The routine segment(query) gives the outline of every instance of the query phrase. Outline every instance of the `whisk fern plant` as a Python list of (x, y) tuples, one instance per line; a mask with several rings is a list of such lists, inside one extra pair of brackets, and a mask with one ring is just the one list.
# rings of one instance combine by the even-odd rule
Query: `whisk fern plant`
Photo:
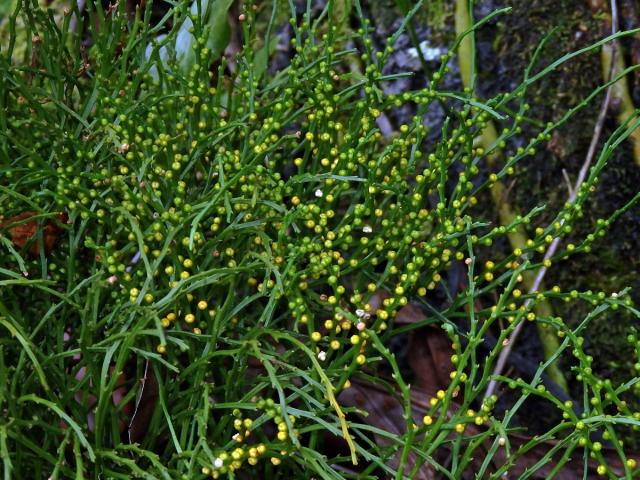
[[(579, 292), (556, 287), (528, 294), (520, 286), (524, 274), (588, 251), (637, 197), (597, 224), (596, 231), (543, 261), (552, 239), (569, 236), (611, 155), (640, 123), (634, 116), (607, 141), (576, 198), (545, 225), (538, 220), (543, 206), (496, 226), (481, 197), (492, 185), (513, 175), (516, 163), (527, 162), (556, 127), (574, 118), (606, 85), (520, 146), (516, 141), (527, 118), (527, 88), (582, 51), (568, 54), (534, 74), (534, 61), (516, 90), (483, 102), (466, 89), (457, 93), (441, 88), (454, 54), (444, 54), (440, 67), (420, 90), (389, 94), (386, 86), (409, 73), (382, 73), (396, 42), (420, 3), (378, 51), (370, 36), (371, 27), (357, 0), (351, 14), (360, 26), (353, 31), (331, 25), (333, 1), (320, 12), (290, 4), (221, 1), (171, 2), (159, 20), (152, 15), (155, 2), (71, 3), (60, 19), (31, 0), (20, 0), (8, 21), (11, 40), (0, 53), (0, 216), (0, 452), (5, 478), (278, 478), (287, 476), (333, 478), (467, 478), (497, 478), (514, 471), (527, 452), (556, 440), (528, 469), (541, 472), (553, 458), (555, 472), (569, 465), (571, 456), (583, 457), (582, 467), (609, 477), (637, 475), (636, 463), (621, 441), (621, 430), (640, 427), (640, 415), (628, 406), (638, 378), (619, 386), (596, 376), (581, 335), (588, 322), (609, 310), (623, 309), (640, 316), (625, 292)], [(496, 378), (502, 387), (519, 391), (519, 401), (505, 413), (493, 413), (497, 397), (483, 398), (495, 360), (510, 332), (522, 321), (545, 323), (561, 339), (557, 355), (570, 357), (585, 396), (577, 403), (561, 398), (543, 381), (546, 362), (531, 379)], [(391, 348), (393, 338), (429, 325), (441, 328), (452, 342), (450, 382), (420, 397)], [(397, 430), (383, 428), (354, 401), (352, 393), (368, 383), (393, 394), (402, 413)], [(549, 432), (523, 442), (513, 418), (527, 398), (536, 396), (558, 410), (561, 419)], [(594, 309), (576, 329), (557, 318), (539, 318), (532, 312), (537, 302), (546, 301), (590, 302)], [(380, 118), (407, 104), (415, 114), (387, 139), (377, 125)], [(429, 142), (423, 116), (434, 103), (447, 109), (438, 142)], [(525, 248), (498, 252), (491, 245), (519, 227), (531, 232)], [(485, 149), (475, 141), (490, 120), (500, 128), (495, 144)], [(267, 65), (275, 40), (292, 54), (287, 65)], [(446, 285), (453, 265), (462, 265), (466, 278), (463, 289)], [(422, 305), (421, 318), (407, 325), (397, 319), (408, 305)], [(501, 169), (488, 172), (486, 160), (498, 148), (508, 155)], [(480, 348), (487, 333), (498, 330), (498, 340), (488, 353)], [(239, 42), (235, 52), (229, 45), (231, 15)], [(490, 252), (492, 261), (478, 262), (478, 252)], [(23, 59), (13, 58), (18, 44), (25, 45)], [(637, 335), (630, 331), (629, 342), (640, 349)], [(473, 25), (471, 33), (503, 10)]]

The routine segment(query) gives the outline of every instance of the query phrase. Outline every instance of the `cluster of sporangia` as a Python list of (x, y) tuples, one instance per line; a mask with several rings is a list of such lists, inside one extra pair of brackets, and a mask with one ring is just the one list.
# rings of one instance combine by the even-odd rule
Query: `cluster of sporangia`
[[(67, 211), (72, 221), (85, 226), (84, 246), (94, 253), (95, 265), (77, 260), (77, 270), (102, 268), (114, 303), (131, 302), (154, 307), (157, 301), (180, 285), (189, 285), (193, 276), (212, 269), (236, 269), (238, 300), (259, 292), (282, 300), (294, 320), (293, 329), (308, 338), (320, 362), (325, 364), (351, 350), (356, 366), (366, 365), (370, 332), (385, 332), (399, 309), (414, 295), (423, 296), (439, 284), (442, 273), (455, 261), (467, 260), (470, 247), (485, 246), (532, 218), (518, 217), (513, 225), (485, 230), (468, 216), (480, 188), (491, 187), (499, 178), (496, 173), (482, 179), (477, 164), (486, 153), (473, 140), (486, 124), (489, 113), (471, 105), (461, 107), (456, 125), (450, 125), (446, 137), (423, 154), (425, 131), (420, 114), (385, 141), (375, 123), (383, 111), (410, 102), (423, 109), (438, 98), (436, 88), (446, 68), (435, 74), (430, 88), (410, 94), (384, 95), (379, 89), (380, 70), (392, 47), (370, 58), (371, 43), (363, 30), (365, 81), (357, 97), (349, 87), (349, 62), (332, 47), (337, 32), (332, 28), (317, 43), (313, 34), (292, 40), (296, 53), (286, 74), (287, 81), (262, 91), (251, 75), (253, 52), (246, 46), (237, 60), (238, 72), (231, 97), (219, 89), (227, 81), (196, 65), (183, 83), (168, 78), (161, 89), (149, 79), (138, 88), (158, 95), (131, 109), (130, 89), (120, 88), (112, 99), (107, 78), (95, 112), (95, 130), (83, 145), (63, 144), (72, 140), (55, 141), (57, 164), (54, 176), (45, 182), (53, 187), (58, 209)], [(203, 335), (218, 313), (219, 301), (227, 292), (213, 284), (189, 290), (160, 312), (160, 324), (169, 331), (182, 330)], [(567, 207), (549, 228), (538, 228), (524, 251), (519, 249), (499, 263), (487, 262), (477, 274), (478, 283), (502, 285), (523, 257), (542, 254), (555, 236), (571, 233), (570, 221), (581, 215), (581, 203)], [(214, 462), (201, 470), (215, 478), (247, 464), (254, 465), (267, 450), (264, 444), (250, 444), (252, 421), (235, 410), (236, 449), (220, 452)], [(295, 417), (286, 420), (270, 398), (256, 404), (277, 426), (277, 439), (287, 445)], [(470, 409), (454, 429), (464, 433), (466, 422), (484, 425), (496, 399), (490, 398), (477, 413)], [(501, 317), (511, 320), (523, 307), (524, 293), (516, 288)], [(243, 311), (226, 324), (226, 335), (255, 321), (256, 315)], [(544, 131), (525, 148), (518, 148), (508, 162), (535, 152), (535, 145), (550, 138)], [(569, 245), (568, 251), (585, 251), (608, 224), (604, 221), (580, 246)], [(431, 402), (432, 411), (424, 417), (424, 425), (430, 425), (446, 393), (441, 390)], [(391, 294), (374, 307), (369, 299), (384, 283)], [(49, 265), (51, 279), (65, 281), (65, 268), (55, 268), (55, 258)], [(195, 45), (197, 56), (205, 61), (209, 56), (203, 37)], [(554, 290), (534, 296), (534, 301), (561, 293)], [(158, 353), (172, 355), (166, 344), (158, 344)], [(242, 19), (249, 24), (253, 14), (249, 8)], [(270, 461), (276, 466), (281, 459), (275, 454)], [(170, 88), (182, 95), (163, 95)], [(306, 22), (297, 31), (311, 31)], [(513, 173), (511, 166), (499, 175)], [(349, 387), (348, 378), (339, 388)], [(536, 318), (528, 309), (526, 318)]]
[[(267, 453), (267, 446), (263, 443), (253, 444), (250, 437), (254, 421), (249, 418), (243, 418), (243, 413), (238, 409), (234, 409), (232, 413), (234, 418), (233, 427), (238, 432), (231, 437), (238, 446), (230, 451), (220, 451), (211, 465), (202, 467), (202, 473), (217, 478), (222, 474), (231, 473), (238, 469), (246, 462), (250, 465), (256, 465), (260, 457)], [(285, 421), (280, 405), (276, 405), (272, 399), (267, 399), (260, 399), (255, 402), (256, 409), (263, 412), (267, 419), (271, 419), (275, 425), (277, 433), (275, 435), (276, 439), (283, 448), (278, 452), (270, 457), (270, 462), (275, 466), (281, 465), (281, 457), (288, 455), (293, 451), (287, 448), (291, 446), (289, 434), (290, 428), (293, 434), (299, 436), (299, 431), (294, 426), (297, 418), (290, 414)], [(270, 449), (274, 449), (272, 444)]]

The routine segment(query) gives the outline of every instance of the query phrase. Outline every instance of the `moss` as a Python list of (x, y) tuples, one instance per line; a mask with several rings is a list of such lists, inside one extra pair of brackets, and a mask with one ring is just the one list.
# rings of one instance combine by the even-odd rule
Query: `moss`
[(443, 0), (433, 0), (426, 3), (427, 19), (429, 25), (433, 28), (439, 31), (445, 30), (447, 19), (452, 15), (451, 3)]
[[(588, 10), (574, 1), (536, 0), (529, 2), (507, 0), (503, 4), (512, 8), (511, 13), (497, 17), (492, 24), (480, 30), (477, 37), (478, 73), (478, 90), (481, 97), (489, 98), (501, 92), (510, 91), (522, 81), (524, 69), (528, 66), (537, 47), (555, 27), (555, 32), (540, 52), (534, 73), (564, 54), (585, 47), (597, 39), (597, 27)], [(587, 152), (599, 106), (597, 102), (592, 102), (579, 117), (558, 129), (545, 150), (541, 150), (527, 162), (517, 164), (518, 178), (509, 189), (509, 200), (524, 213), (537, 206), (540, 198), (544, 198), (549, 208), (541, 215), (540, 224), (550, 220), (555, 210), (566, 201), (568, 195), (565, 183), (556, 181), (562, 177), (563, 169), (570, 173), (578, 171)], [(599, 56), (595, 53), (581, 56), (560, 67), (552, 74), (543, 78), (528, 89), (526, 100), (530, 105), (529, 117), (539, 119), (545, 122), (558, 120), (570, 108), (578, 103), (597, 87), (600, 74)], [(537, 132), (538, 126), (526, 123), (522, 126), (524, 136)], [(476, 10), (477, 19), (489, 8), (484, 5), (482, 11)], [(515, 44), (522, 48), (513, 48)]]
[[(631, 296), (635, 303), (640, 302), (640, 278), (638, 274), (640, 259), (637, 254), (640, 247), (640, 213), (636, 207), (620, 217), (603, 240), (594, 245), (593, 254), (580, 256), (563, 263), (553, 270), (553, 279), (558, 285), (584, 290), (602, 291), (610, 293), (619, 291), (626, 287), (631, 287)], [(584, 336), (587, 340), (587, 352), (595, 358), (594, 369), (599, 375), (614, 382), (625, 382), (634, 375), (633, 365), (637, 360), (626, 340), (632, 326), (637, 325), (637, 320), (620, 311), (608, 311), (594, 320), (587, 329)], [(618, 151), (602, 175), (600, 187), (588, 204), (585, 219), (574, 234), (577, 239), (586, 235), (597, 219), (608, 216), (634, 194), (640, 181), (640, 170), (633, 162), (630, 149)], [(571, 325), (576, 326), (590, 310), (590, 305), (570, 306), (562, 304), (558, 306), (558, 312)], [(640, 409), (640, 397), (637, 389), (634, 394), (630, 394), (626, 400)], [(633, 442), (634, 447), (640, 445), (640, 441), (629, 436), (626, 443)]]
[[(414, 23), (416, 26), (429, 26), (429, 35), (428, 39), (431, 44), (439, 44), (451, 39), (451, 29), (449, 24), (453, 14), (453, 2), (446, 0), (434, 0), (422, 3), (425, 6), (414, 15)], [(362, 6), (369, 11), (369, 15), (376, 30), (377, 35), (383, 37), (391, 35), (399, 26), (402, 18), (399, 13), (396, 0), (381, 0), (379, 1), (367, 2)], [(414, 2), (406, 2), (412, 6)], [(420, 38), (420, 40), (425, 40), (425, 38)]]

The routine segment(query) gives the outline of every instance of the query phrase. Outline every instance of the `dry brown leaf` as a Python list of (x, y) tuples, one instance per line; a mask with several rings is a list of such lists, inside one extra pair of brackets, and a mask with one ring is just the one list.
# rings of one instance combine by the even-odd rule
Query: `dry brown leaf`
[(400, 309), (397, 314), (395, 321), (396, 325), (406, 325), (415, 323), (420, 321), (425, 320), (426, 316), (419, 308), (413, 305), (409, 304)]
[[(355, 380), (349, 388), (342, 391), (339, 396), (339, 401), (342, 405), (356, 407), (368, 413), (363, 422), (398, 436), (404, 435), (406, 427), (401, 403), (384, 390), (371, 383)], [(436, 478), (431, 465), (424, 464), (413, 478), (419, 480), (432, 480)], [(405, 464), (404, 474), (408, 475), (415, 466), (417, 459), (414, 453), (410, 453)], [(397, 451), (389, 462), (391, 468), (398, 469), (401, 451)], [(374, 435), (377, 443), (382, 446), (386, 446), (390, 443), (386, 438), (379, 435)]]
[(435, 327), (427, 327), (412, 333), (407, 356), (407, 360), (415, 375), (415, 385), (420, 388), (427, 389), (434, 389), (447, 388), (450, 381), (450, 372), (455, 370), (451, 361), (452, 354), (451, 341), (443, 331)]
[(159, 386), (156, 378), (150, 367), (149, 360), (145, 364), (144, 377), (139, 380), (141, 391), (128, 427), (129, 443), (140, 443), (144, 438), (147, 432), (159, 398)]
[[(38, 214), (32, 211), (27, 211), (3, 221), (0, 225), (1, 228), (7, 228), (10, 237), (15, 246), (22, 248), (29, 244), (29, 254), (34, 255), (38, 255), (40, 251), (39, 243), (37, 238), (39, 223), (36, 217)], [(62, 229), (54, 220), (45, 220), (42, 235), (45, 252), (50, 253), (58, 239)], [(58, 214), (58, 221), (65, 221), (65, 214)]]

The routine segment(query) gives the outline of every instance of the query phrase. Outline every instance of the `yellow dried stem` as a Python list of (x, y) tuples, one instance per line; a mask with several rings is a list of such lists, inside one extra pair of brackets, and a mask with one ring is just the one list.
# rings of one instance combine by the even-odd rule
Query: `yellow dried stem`
[[(616, 118), (619, 125), (625, 124), (631, 117), (635, 115), (635, 107), (630, 92), (627, 77), (623, 77), (612, 86), (611, 93), (611, 110), (616, 112)], [(617, 40), (603, 45), (601, 52), (601, 64), (604, 82), (614, 78), (622, 73), (626, 67), (621, 45)], [(612, 21), (608, 3), (603, 0), (588, 0), (587, 2), (594, 16), (596, 16), (601, 19), (601, 30), (608, 34), (611, 30)], [(635, 163), (640, 167), (640, 129), (636, 129), (628, 138), (632, 146), (632, 152)]]
[[(611, 100), (618, 124), (622, 125), (626, 123), (631, 117), (635, 116), (635, 107), (629, 91), (629, 85), (626, 77), (623, 77), (612, 86), (611, 95)], [(619, 43), (615, 44), (611, 43), (603, 45), (601, 52), (601, 60), (603, 76), (605, 80), (612, 77), (614, 78), (624, 71), (626, 67)], [(628, 138), (632, 146), (632, 152), (635, 163), (640, 167), (640, 129), (635, 129)], [(614, 58), (613, 68), (611, 67), (612, 57)], [(614, 51), (619, 53), (614, 55)]]

